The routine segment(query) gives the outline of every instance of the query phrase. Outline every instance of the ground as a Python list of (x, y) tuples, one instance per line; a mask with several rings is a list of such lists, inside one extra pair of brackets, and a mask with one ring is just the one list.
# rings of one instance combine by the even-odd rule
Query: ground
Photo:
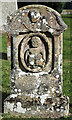
[[(72, 15), (62, 15), (62, 17), (64, 21), (68, 26), (68, 29), (64, 32), (63, 41), (63, 94), (66, 94), (64, 95), (69, 96), (70, 104), (69, 102), (70, 106), (70, 113), (72, 113), (72, 73), (71, 75), (72, 64), (71, 66), (72, 60), (71, 56), (72, 54), (72, 47), (71, 45), (72, 41), (71, 43), (72, 36), (71, 31), (72, 33)], [(2, 70), (2, 72), (1, 71), (0, 73), (2, 73), (2, 79), (1, 80), (3, 81), (0, 81), (0, 92), (2, 92), (2, 101), (4, 101), (4, 100), (10, 93), (10, 71), (11, 67), (10, 69), (11, 64), (10, 61), (7, 60), (7, 55), (6, 57), (7, 49), (7, 37), (6, 35), (2, 35), (2, 39), (1, 38), (1, 34), (0, 36), (0, 71)], [(15, 118), (16, 117), (13, 117), (8, 114), (4, 114), (3, 116), (3, 120), (5, 120), (7, 119), (5, 118), (9, 118), (6, 120), (11, 120), (15, 120)], [(72, 116), (68, 117), (64, 117), (59, 119), (52, 119), (55, 120), (72, 120)], [(1, 51), (3, 56), (1, 60)], [(21, 120), (21, 116), (19, 116), (20, 120)], [(34, 120), (34, 118), (31, 118), (31, 120)], [(53, 120), (49, 118), (48, 120)], [(2, 44), (1, 45), (1, 40), (2, 40)], [(2, 67), (1, 65), (2, 62)], [(16, 119), (17, 120), (17, 117)]]

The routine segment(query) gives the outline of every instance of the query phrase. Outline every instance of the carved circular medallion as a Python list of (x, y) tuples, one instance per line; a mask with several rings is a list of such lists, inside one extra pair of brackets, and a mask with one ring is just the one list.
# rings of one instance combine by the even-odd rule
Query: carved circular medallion
[(25, 69), (28, 71), (33, 72), (39, 72), (44, 70), (48, 65), (50, 61), (50, 54), (51, 56), (50, 51), (50, 46), (51, 48), (50, 43), (48, 39), (44, 34), (38, 33), (31, 33), (29, 34), (24, 38), (23, 39), (21, 42), (20, 47), (20, 57), (22, 65), (24, 68)]

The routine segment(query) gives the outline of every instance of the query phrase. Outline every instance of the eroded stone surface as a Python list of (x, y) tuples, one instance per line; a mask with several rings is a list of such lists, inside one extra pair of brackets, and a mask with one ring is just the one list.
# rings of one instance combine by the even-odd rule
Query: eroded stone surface
[(19, 32), (26, 32), (30, 31), (35, 32), (39, 32), (43, 31), (41, 32), (49, 31), (52, 35), (56, 35), (59, 34), (64, 31), (67, 27), (65, 23), (63, 21), (59, 13), (58, 13), (54, 10), (48, 7), (40, 5), (29, 5), (31, 6), (27, 6), (22, 8), (18, 10), (10, 16), (8, 18), (8, 26), (7, 31), (11, 33), (9, 34), (19, 34)]
[(57, 117), (55, 118), (61, 117), (67, 115), (68, 115), (68, 110), (69, 108), (68, 103), (69, 101), (67, 97), (62, 95), (59, 97), (54, 98), (50, 97), (44, 96), (45, 98), (43, 102), (43, 97), (39, 96), (41, 97), (34, 97), (22, 95), (18, 95), (14, 97), (14, 93), (13, 96), (9, 96), (6, 100), (5, 105), (5, 112), (11, 111), (13, 114), (17, 112), (18, 113), (23, 113), (24, 117), (26, 117), (30, 118), (31, 116), (36, 117), (40, 117), (38, 118), (42, 117), (43, 118), (48, 117), (46, 118), (53, 117), (51, 118)]
[(8, 26), (8, 31), (11, 35), (11, 60), (12, 66), (11, 73), (11, 95), (5, 100), (4, 105), (4, 113), (9, 112), (15, 114), (15, 113), (20, 114), (22, 113), (24, 116), (29, 118), (32, 117), (46, 118), (53, 117), (51, 118), (61, 117), (69, 114), (69, 98), (65, 96), (63, 96), (62, 91), (62, 53), (63, 49), (62, 45), (63, 41), (62, 35), (63, 36), (62, 32), (67, 28), (65, 24), (62, 20), (59, 13), (58, 13), (52, 9), (45, 6), (37, 5), (31, 5), (22, 8), (17, 11), (9, 17)]
[(23, 39), (19, 45), (20, 57), (19, 62), (22, 62), (19, 64), (22, 64), (22, 69), (24, 72), (23, 68), (30, 72), (38, 72), (43, 71), (50, 63), (51, 65), (51, 57), (52, 51), (51, 53), (52, 49), (52, 44), (51, 44), (49, 39), (43, 34), (39, 33), (31, 33), (24, 38), (26, 39)]

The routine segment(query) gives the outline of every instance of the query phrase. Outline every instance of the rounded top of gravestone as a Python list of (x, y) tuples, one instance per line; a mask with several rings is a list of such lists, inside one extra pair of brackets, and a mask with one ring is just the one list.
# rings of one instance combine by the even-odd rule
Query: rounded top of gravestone
[(13, 35), (14, 34), (16, 34), (28, 32), (48, 32), (52, 34), (53, 35), (58, 35), (63, 32), (63, 31), (67, 29), (67, 26), (63, 21), (60, 14), (58, 12), (51, 8), (43, 5), (29, 5), (24, 7), (23, 7), (19, 9), (9, 16), (8, 17), (7, 19), (8, 23), (7, 28), (7, 32), (8, 32)]

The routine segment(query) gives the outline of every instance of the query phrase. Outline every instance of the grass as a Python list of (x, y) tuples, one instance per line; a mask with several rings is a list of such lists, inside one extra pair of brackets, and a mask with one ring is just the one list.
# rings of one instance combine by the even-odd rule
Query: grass
[[(10, 65), (11, 65), (10, 61), (6, 60), (2, 60), (2, 66), (0, 66), (0, 67), (2, 70), (2, 92), (7, 94), (10, 93)], [(7, 36), (6, 35), (2, 35), (2, 53), (7, 53)], [(1, 63), (1, 59), (0, 61)], [(1, 51), (0, 50), (0, 52), (1, 52)]]
[[(72, 57), (71, 59), (72, 51), (71, 53), (72, 49), (72, 45), (71, 47), (72, 41), (71, 42), (72, 38), (72, 34), (71, 36), (72, 27), (71, 29), (72, 23), (72, 15), (65, 15), (64, 14), (63, 19), (68, 26), (68, 28), (64, 33), (64, 37), (63, 46), (64, 44), (63, 48), (64, 46), (63, 53), (63, 93), (68, 96), (69, 96), (70, 104), (72, 104), (72, 76), (71, 71), (72, 67), (71, 63), (72, 65)], [(72, 114), (72, 109), (70, 106), (70, 111)]]
[[(70, 113), (72, 113), (72, 73), (71, 75), (72, 64), (71, 66), (72, 60), (71, 56), (72, 54), (72, 48), (71, 44), (72, 34), (70, 33), (72, 30), (71, 25), (72, 27), (72, 15), (62, 15), (62, 17), (65, 22), (68, 26), (68, 29), (64, 32), (63, 43), (63, 94), (66, 94), (64, 95), (69, 96), (70, 102)], [(10, 65), (11, 65), (10, 61), (6, 60), (2, 60), (2, 67), (0, 64), (0, 69), (2, 69), (2, 86), (3, 100), (5, 99), (8, 94), (10, 94)], [(7, 53), (7, 39), (6, 35), (2, 35), (2, 45), (0, 44), (2, 47), (2, 52), (0, 48), (0, 52)], [(65, 117), (57, 119), (50, 119), (50, 118), (47, 120), (72, 120), (72, 116), (70, 117)], [(9, 117), (9, 116), (7, 113), (6, 115), (4, 114), (3, 120), (5, 120), (8, 118), (8, 119), (6, 120), (9, 120), (15, 120), (15, 118), (13, 119), (13, 117), (10, 117), (10, 119), (7, 117)], [(34, 118), (31, 118), (31, 120), (34, 120)], [(0, 63), (1, 65), (1, 61), (0, 59)], [(17, 117), (16, 120), (19, 120), (18, 119)], [(21, 120), (21, 116), (20, 119)], [(42, 120), (41, 118), (40, 120)]]
[(71, 35), (72, 31), (72, 26), (71, 28), (72, 24), (72, 15), (65, 15), (64, 14), (63, 19), (68, 26), (68, 28), (64, 33), (64, 38), (63, 45), (64, 43), (63, 56), (63, 93), (68, 96), (69, 96), (70, 106), (70, 111), (72, 114), (72, 70), (71, 72), (72, 68), (72, 56), (71, 58), (72, 54), (72, 40), (71, 42), (72, 38), (72, 33)]

